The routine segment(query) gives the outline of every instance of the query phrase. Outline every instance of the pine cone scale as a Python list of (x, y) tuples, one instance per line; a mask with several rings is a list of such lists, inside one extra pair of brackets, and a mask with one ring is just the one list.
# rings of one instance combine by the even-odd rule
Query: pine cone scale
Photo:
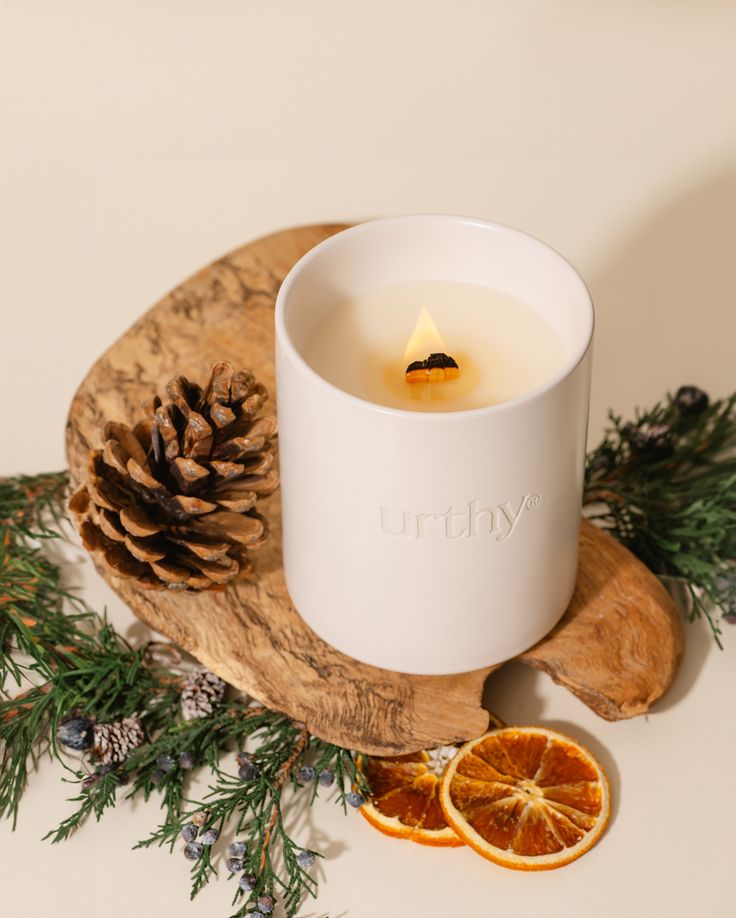
[(200, 572), (206, 575), (216, 583), (228, 583), (240, 572), (240, 566), (236, 560), (224, 557), (221, 562), (217, 561), (209, 561), (199, 558), (192, 562), (198, 568)]
[(151, 562), (150, 567), (162, 580), (168, 583), (184, 583), (191, 575), (191, 570), (171, 562), (162, 561), (160, 562)]
[(174, 499), (183, 513), (191, 517), (206, 514), (216, 509), (217, 504), (202, 499), (197, 497), (183, 495), (179, 495)]
[(131, 430), (122, 424), (114, 422), (109, 422), (105, 425), (104, 434), (107, 443), (114, 443), (130, 458), (132, 458), (142, 465), (146, 463), (146, 452)]
[(162, 530), (163, 527), (155, 523), (143, 509), (130, 507), (121, 509), (118, 516), (120, 522), (125, 530), (132, 535), (144, 537), (154, 535)]
[(189, 493), (202, 485), (204, 480), (210, 476), (210, 471), (191, 458), (177, 457), (170, 466), (171, 471), (178, 485), (185, 493)]
[(69, 509), (75, 518), (81, 517), (89, 511), (90, 505), (90, 494), (85, 486), (75, 492), (70, 499), (69, 504)]
[(218, 460), (233, 461), (237, 461), (264, 448), (265, 441), (265, 437), (238, 437), (226, 441), (213, 449), (213, 458)]
[(104, 533), (89, 520), (85, 520), (82, 524), (79, 531), (84, 547), (89, 551), (94, 551), (107, 550), (112, 547), (113, 543), (104, 534)]
[[(229, 499), (236, 499), (242, 496), (252, 495), (254, 493), (251, 484), (244, 475), (237, 479), (224, 481), (216, 486), (212, 491), (210, 496), (215, 502), (220, 502), (222, 498)], [(249, 476), (252, 480), (254, 476)]]
[(108, 510), (100, 507), (95, 516), (95, 520), (102, 531), (106, 536), (114, 541), (124, 542), (126, 538), (126, 531), (120, 523), (119, 518)]
[(227, 461), (211, 460), (209, 464), (219, 477), (228, 481), (233, 480), (239, 477), (243, 474), (243, 464)]
[(161, 406), (156, 409), (154, 416), (155, 420), (155, 429), (156, 438), (160, 444), (158, 452), (158, 460), (160, 463), (162, 459), (161, 452), (169, 463), (179, 456), (179, 449), (178, 432), (171, 416), (171, 406)]
[(217, 403), (212, 406), (211, 413), (211, 418), (217, 429), (219, 437), (230, 433), (229, 429), (233, 426), (236, 420), (236, 415), (231, 409), (223, 405)]
[(126, 466), (126, 470), (131, 479), (149, 492), (154, 495), (160, 494), (171, 500), (171, 495), (160, 481), (149, 472), (139, 463), (133, 457), (129, 458)]
[(120, 476), (125, 476), (127, 473), (127, 465), (131, 456), (120, 444), (112, 440), (108, 440), (105, 444), (102, 453), (103, 460), (106, 465), (116, 470)]
[(251, 516), (223, 510), (219, 510), (200, 519), (193, 520), (190, 529), (198, 534), (223, 536), (228, 542), (246, 545), (258, 539), (263, 534), (265, 527), (265, 522), (260, 516)]
[(186, 539), (170, 537), (172, 542), (187, 549), (197, 557), (207, 561), (215, 561), (226, 556), (231, 547), (231, 543), (227, 542), (213, 542), (209, 543), (202, 541), (196, 541), (191, 538)]
[(158, 547), (151, 539), (137, 539), (128, 535), (124, 540), (125, 546), (133, 557), (140, 561), (149, 563), (155, 561), (159, 561), (165, 558), (167, 554), (166, 546), (159, 543)]
[(183, 434), (183, 454), (185, 458), (194, 459), (206, 459), (210, 454), (214, 440), (213, 429), (198, 412), (192, 412), (189, 417)]
[(106, 480), (100, 477), (97, 470), (98, 460), (102, 455), (100, 451), (96, 451), (91, 454), (88, 472), (87, 488), (92, 501), (97, 505), (113, 511), (126, 504), (127, 500), (127, 495), (117, 487), (113, 480)]
[(191, 512), (184, 507), (178, 497), (174, 497), (163, 483), (162, 483), (131, 459), (128, 463), (128, 470), (132, 489), (141, 497), (144, 502), (158, 505), (164, 513), (178, 520), (186, 520), (191, 516)]
[(248, 488), (257, 494), (267, 495), (272, 493), (278, 485), (278, 473), (274, 470), (270, 470), (264, 475), (248, 475), (242, 480), (247, 484)]
[(275, 463), (275, 458), (273, 454), (269, 453), (261, 453), (261, 454), (244, 459), (242, 466), (244, 475), (261, 475), (271, 469)]
[(105, 562), (115, 574), (125, 579), (135, 579), (138, 585), (145, 589), (156, 589), (160, 587), (155, 578), (151, 573), (152, 567), (135, 559), (123, 547), (115, 546), (104, 551), (103, 556)]
[(200, 394), (199, 401), (200, 406), (208, 405), (217, 402), (223, 403), (231, 400), (230, 386), (233, 378), (233, 368), (229, 363), (222, 361), (216, 363), (212, 366), (210, 378), (204, 389)]
[(217, 502), (219, 506), (227, 510), (239, 513), (246, 512), (255, 507), (257, 500), (257, 496), (255, 492), (250, 491), (239, 495), (233, 495), (231, 498), (226, 495), (218, 495)]

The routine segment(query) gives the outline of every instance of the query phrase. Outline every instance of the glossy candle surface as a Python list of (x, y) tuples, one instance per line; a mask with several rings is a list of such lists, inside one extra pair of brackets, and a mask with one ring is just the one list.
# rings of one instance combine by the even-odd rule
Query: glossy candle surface
[[(339, 389), (376, 404), (416, 411), (459, 411), (493, 405), (516, 398), (542, 384), (563, 366), (567, 347), (550, 323), (529, 305), (510, 295), (482, 285), (451, 281), (417, 280), (370, 287), (353, 295), (327, 313), (313, 331), (303, 350), (310, 367)], [(453, 382), (411, 385), (405, 381), (405, 371), (409, 361), (422, 359), (439, 350), (453, 357), (460, 366), (460, 377)], [(422, 309), (427, 309), (442, 338), (433, 341), (431, 335), (407, 348)]]

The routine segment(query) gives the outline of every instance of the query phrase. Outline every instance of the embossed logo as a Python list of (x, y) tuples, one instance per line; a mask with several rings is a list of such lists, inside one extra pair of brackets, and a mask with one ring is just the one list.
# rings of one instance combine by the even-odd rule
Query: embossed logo
[(460, 510), (452, 506), (443, 513), (418, 513), (404, 510), (398, 511), (385, 507), (380, 507), (380, 523), (382, 531), (387, 535), (405, 539), (422, 540), (437, 538), (454, 541), (492, 536), (499, 542), (507, 541), (516, 529), (522, 516), (538, 507), (542, 499), (539, 493), (524, 494), (518, 504), (509, 500), (493, 506), (482, 506), (480, 500), (473, 500)]

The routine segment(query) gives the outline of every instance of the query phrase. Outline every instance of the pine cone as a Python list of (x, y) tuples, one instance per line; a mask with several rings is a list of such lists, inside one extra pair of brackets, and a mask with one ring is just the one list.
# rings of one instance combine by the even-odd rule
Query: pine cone
[(274, 440), (277, 426), (274, 417), (256, 417), (269, 394), (248, 371), (235, 372), (229, 363), (216, 363), (205, 390), (178, 375), (165, 388), (171, 402), (163, 404), (157, 396), (146, 406), (148, 416), (132, 429), (113, 421), (104, 427), (105, 448), (90, 452), (87, 483), (71, 497), (70, 508), (86, 549), (98, 553), (115, 575), (134, 580), (145, 589), (223, 589), (228, 582), (242, 578), (253, 568), (248, 554), (267, 540), (268, 523), (255, 509), (258, 498), (272, 493), (278, 485), (278, 474), (274, 466)]
[(124, 718), (122, 720), (105, 724), (94, 724), (94, 733), (93, 754), (100, 765), (110, 765), (123, 762), (134, 749), (142, 745), (145, 740), (145, 735), (139, 718), (133, 716)]
[(183, 718), (188, 721), (208, 716), (213, 713), (215, 706), (221, 702), (225, 693), (226, 683), (213, 673), (205, 669), (199, 669), (188, 676), (185, 681), (181, 693), (181, 709)]

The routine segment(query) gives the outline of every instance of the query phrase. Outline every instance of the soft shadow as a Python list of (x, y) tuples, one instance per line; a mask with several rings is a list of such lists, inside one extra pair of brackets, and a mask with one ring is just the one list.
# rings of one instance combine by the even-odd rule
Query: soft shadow
[(126, 640), (134, 646), (140, 646), (153, 640), (157, 640), (159, 636), (156, 632), (143, 622), (139, 620), (133, 620), (126, 629), (124, 636)]
[[(641, 213), (639, 221), (622, 229), (619, 245), (608, 248), (599, 265), (586, 268), (586, 277), (597, 309), (590, 426), (592, 440), (596, 441), (610, 407), (628, 417), (635, 407), (647, 407), (684, 383), (699, 384), (717, 398), (729, 394), (734, 390), (733, 342), (736, 338), (736, 276), (733, 253), (733, 228), (736, 215), (736, 168), (731, 164), (687, 183), (682, 179), (678, 190)], [(653, 706), (652, 712), (666, 711), (681, 701), (697, 680), (713, 644), (706, 622), (686, 623), (686, 651), (673, 685), (663, 699)]]
[(72, 594), (81, 597), (84, 584), (84, 573), (89, 560), (89, 556), (79, 543), (76, 533), (67, 521), (62, 521), (60, 528), (62, 538), (46, 540), (43, 544), (43, 552), (50, 562), (61, 569), (63, 587)]
[(539, 687), (549, 676), (524, 664), (511, 662), (505, 664), (498, 670), (490, 674), (485, 681), (482, 702), (483, 708), (496, 715), (506, 723), (536, 723), (542, 716), (544, 708), (544, 701)]
[(597, 312), (590, 430), (594, 437), (604, 423), (608, 407), (628, 413), (634, 405), (645, 406), (683, 383), (697, 383), (719, 396), (733, 391), (733, 342), (736, 335), (736, 272), (733, 267), (733, 227), (736, 214), (736, 171), (732, 166), (704, 179), (665, 202), (635, 225), (624, 230), (622, 243), (598, 268), (588, 269), (587, 277)]
[(254, 576), (259, 577), (265, 577), (281, 571), (283, 567), (282, 552), (282, 534), (281, 501), (279, 491), (259, 502), (259, 511), (269, 520), (270, 532), (270, 537), (254, 559), (255, 565)]
[[(289, 790), (284, 794), (283, 815), (285, 829), (292, 838), (298, 839), (305, 849), (319, 852), (323, 857), (317, 859), (312, 875), (321, 882), (325, 879), (324, 862), (337, 858), (350, 848), (345, 842), (330, 836), (321, 829), (315, 820), (315, 808), (325, 806), (325, 800), (315, 801), (314, 805), (308, 804), (308, 796), (312, 789), (308, 787), (297, 791)], [(326, 800), (326, 805), (336, 805), (337, 796), (334, 791)], [(346, 818), (353, 814), (349, 811)]]
[[(691, 691), (703, 668), (707, 658), (714, 648), (713, 636), (706, 622), (702, 620), (688, 621), (693, 605), (690, 596), (680, 583), (670, 579), (665, 585), (675, 600), (684, 619), (685, 637), (685, 645), (683, 657), (672, 685), (665, 695), (652, 706), (651, 713), (663, 712), (675, 706)], [(721, 612), (714, 610), (714, 615), (719, 616)]]

